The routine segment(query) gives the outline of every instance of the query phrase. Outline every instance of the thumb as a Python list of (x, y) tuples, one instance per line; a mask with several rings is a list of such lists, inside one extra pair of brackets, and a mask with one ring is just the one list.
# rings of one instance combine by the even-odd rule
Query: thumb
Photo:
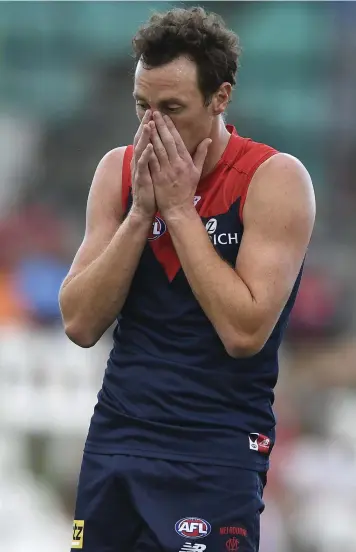
[(204, 164), (208, 149), (212, 141), (210, 138), (207, 138), (202, 141), (197, 148), (197, 149), (193, 157), (193, 162), (196, 168), (201, 172)]

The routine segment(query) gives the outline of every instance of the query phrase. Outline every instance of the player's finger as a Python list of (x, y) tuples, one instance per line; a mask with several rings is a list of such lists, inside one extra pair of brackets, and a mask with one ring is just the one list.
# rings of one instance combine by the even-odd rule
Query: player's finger
[(142, 154), (137, 163), (137, 168), (138, 174), (142, 175), (146, 173), (149, 173), (148, 167), (148, 163), (151, 155), (153, 151), (153, 147), (151, 143), (148, 143), (146, 147)]
[(147, 124), (151, 119), (152, 114), (151, 110), (146, 110), (146, 111), (142, 119), (138, 129), (134, 138), (133, 145), (136, 146), (140, 138), (145, 124)]
[(145, 124), (146, 124), (150, 121), (152, 117), (152, 113), (151, 110), (146, 110), (146, 111), (142, 119), (138, 129), (135, 136), (134, 140), (133, 145), (136, 146), (142, 134), (143, 129)]
[(193, 158), (193, 162), (195, 166), (198, 170), (200, 172), (202, 171), (205, 160), (208, 150), (209, 147), (212, 141), (210, 138), (203, 140), (198, 146)]
[(153, 145), (154, 151), (160, 165), (161, 166), (166, 165), (169, 161), (168, 155), (164, 145), (163, 144), (154, 122), (149, 122), (150, 130), (151, 135), (150, 138)]
[(156, 111), (153, 114), (153, 119), (155, 123), (159, 136), (164, 147), (167, 153), (170, 162), (174, 161), (177, 158), (178, 154), (176, 145), (175, 140), (167, 126), (166, 122), (160, 112)]
[(172, 120), (166, 115), (165, 114), (163, 118), (169, 131), (173, 138), (174, 139), (176, 148), (178, 153), (181, 158), (186, 158), (189, 153), (181, 137)]
[(148, 124), (145, 124), (143, 127), (142, 132), (137, 144), (134, 148), (134, 154), (135, 162), (137, 162), (139, 158), (140, 158), (144, 151), (150, 141), (150, 137), (151, 133), (150, 128)]
[(152, 175), (154, 175), (160, 172), (160, 165), (157, 157), (153, 149), (153, 147), (151, 153), (149, 160), (149, 168)]

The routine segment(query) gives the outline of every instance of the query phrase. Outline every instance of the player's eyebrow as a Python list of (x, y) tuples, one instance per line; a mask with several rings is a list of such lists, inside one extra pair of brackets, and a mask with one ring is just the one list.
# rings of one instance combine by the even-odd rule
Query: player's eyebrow
[(134, 92), (132, 93), (134, 94), (132, 94), (135, 100), (137, 100), (141, 101), (146, 102), (145, 98), (144, 98), (140, 95)]
[(185, 105), (183, 101), (180, 99), (175, 97), (171, 97), (160, 101), (159, 104), (163, 105), (176, 104), (181, 105)]
[[(181, 106), (185, 105), (185, 103), (180, 99), (176, 97), (171, 97), (160, 100), (159, 105), (166, 106), (170, 104), (177, 104)], [(149, 103), (144, 97), (137, 93), (133, 92), (133, 96), (136, 101), (141, 101), (145, 103)]]

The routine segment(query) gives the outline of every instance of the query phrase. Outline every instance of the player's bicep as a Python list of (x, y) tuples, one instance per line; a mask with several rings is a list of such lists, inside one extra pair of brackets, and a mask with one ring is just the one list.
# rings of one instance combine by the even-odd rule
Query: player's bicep
[(312, 185), (309, 175), (301, 163), (294, 158), (283, 154), (277, 154), (258, 169), (251, 183), (243, 213), (244, 233), (235, 269), (250, 291), (257, 314), (255, 321), (258, 325), (258, 331), (267, 334), (272, 330), (291, 293), (304, 259), (311, 235), (315, 216), (315, 203)]
[(106, 154), (100, 162), (96, 170), (89, 193), (88, 197), (86, 213), (86, 226), (84, 238), (80, 247), (74, 259), (69, 272), (64, 282), (64, 285), (88, 266), (103, 252), (112, 239), (120, 225), (122, 220), (122, 203), (121, 199), (122, 181), (121, 177), (123, 156), (125, 148), (118, 148)]

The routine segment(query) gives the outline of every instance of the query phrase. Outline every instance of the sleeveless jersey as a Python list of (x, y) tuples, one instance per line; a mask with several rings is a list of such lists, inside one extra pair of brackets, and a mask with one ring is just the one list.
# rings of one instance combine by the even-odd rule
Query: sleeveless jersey
[[(122, 454), (247, 468), (257, 470), (268, 469), (269, 456), (275, 440), (275, 419), (272, 408), (278, 373), (278, 350), (287, 320), (295, 299), (301, 274), (297, 278), (293, 291), (269, 339), (261, 351), (253, 357), (236, 359), (229, 356), (215, 330), (192, 293), (173, 246), (166, 223), (158, 212), (114, 331), (114, 342), (92, 419), (85, 450), (110, 454)], [(212, 173), (200, 181), (194, 200), (196, 208), (218, 254), (234, 268), (243, 233), (242, 212), (249, 184), (257, 168), (277, 151), (272, 148), (239, 136), (233, 127), (228, 126), (231, 137), (223, 155)], [(132, 203), (130, 165), (134, 147), (128, 145), (124, 156), (122, 185), (124, 209), (127, 215)]]

